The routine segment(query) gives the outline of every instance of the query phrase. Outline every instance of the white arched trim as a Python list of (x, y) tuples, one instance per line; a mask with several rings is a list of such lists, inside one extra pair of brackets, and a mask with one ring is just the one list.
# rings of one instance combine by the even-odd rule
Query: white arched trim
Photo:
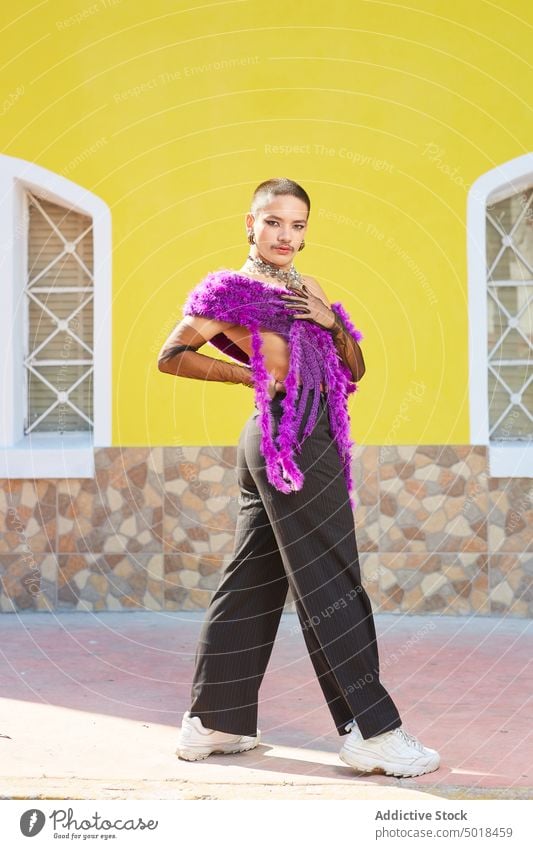
[[(94, 477), (94, 447), (109, 446), (111, 441), (111, 215), (107, 204), (89, 191), (66, 178), (30, 162), (14, 157), (0, 155), (0, 244), (1, 248), (0, 321), (0, 364), (2, 408), (0, 415), (0, 478), (35, 478)], [(20, 305), (24, 287), (27, 244), (26, 223), (24, 219), (24, 197), (26, 191), (89, 216), (93, 223), (94, 275), (94, 430), (86, 434), (24, 433), (23, 399), (19, 389), (24, 384), (22, 311)]]

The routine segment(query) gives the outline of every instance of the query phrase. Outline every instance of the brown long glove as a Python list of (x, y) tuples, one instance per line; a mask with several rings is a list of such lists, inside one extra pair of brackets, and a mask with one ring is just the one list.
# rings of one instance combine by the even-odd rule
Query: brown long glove
[(361, 350), (358, 344), (354, 339), (345, 326), (340, 316), (334, 312), (335, 318), (335, 322), (330, 331), (332, 335), (337, 351), (346, 366), (350, 369), (352, 376), (352, 381), (356, 382), (360, 380), (364, 374), (365, 370), (365, 365)]
[(177, 376), (203, 380), (245, 385), (253, 387), (254, 383), (251, 369), (247, 366), (235, 364), (198, 353), (197, 349), (208, 342), (196, 329), (185, 323), (180, 325), (160, 351), (158, 359), (158, 366), (161, 371)]

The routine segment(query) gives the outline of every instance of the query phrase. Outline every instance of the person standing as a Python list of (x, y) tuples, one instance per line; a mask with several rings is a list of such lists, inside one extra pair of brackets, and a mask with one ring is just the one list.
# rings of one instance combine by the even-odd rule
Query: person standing
[[(306, 190), (289, 178), (272, 178), (257, 186), (245, 221), (250, 249), (242, 268), (213, 271), (188, 294), (183, 318), (161, 348), (158, 358), (159, 371), (180, 377), (247, 385), (255, 390), (255, 411), (244, 424), (237, 450), (237, 475), (240, 491), (234, 551), (208, 607), (197, 646), (190, 708), (184, 713), (177, 749), (179, 758), (198, 761), (216, 752), (235, 753), (254, 749), (262, 737), (257, 725), (259, 692), (290, 586), (308, 652), (338, 734), (346, 737), (338, 757), (356, 770), (403, 776), (421, 775), (439, 768), (441, 756), (404, 730), (397, 706), (379, 679), (379, 658), (372, 606), (362, 583), (355, 532), (347, 395), (355, 390), (366, 369), (357, 331), (341, 302), (331, 303), (317, 279), (299, 273), (293, 263), (295, 255), (304, 248), (311, 203)], [(236, 361), (219, 360), (198, 352), (208, 342)]]

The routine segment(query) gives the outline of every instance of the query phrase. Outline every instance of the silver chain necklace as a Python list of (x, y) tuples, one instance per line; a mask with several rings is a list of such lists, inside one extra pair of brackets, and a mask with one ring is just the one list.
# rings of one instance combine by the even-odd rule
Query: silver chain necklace
[(290, 288), (290, 283), (296, 282), (302, 284), (302, 275), (293, 267), (286, 271), (276, 266), (261, 259), (249, 255), (247, 259), (253, 266), (256, 271), (262, 274), (278, 279), (285, 283), (286, 288)]

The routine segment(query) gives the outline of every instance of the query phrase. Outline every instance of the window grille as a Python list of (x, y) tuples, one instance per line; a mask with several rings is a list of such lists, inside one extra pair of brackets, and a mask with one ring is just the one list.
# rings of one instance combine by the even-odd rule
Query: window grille
[(24, 289), (25, 307), (25, 350), (26, 406), (24, 433), (41, 432), (67, 433), (93, 430), (93, 377), (94, 365), (93, 332), (94, 281), (93, 270), (93, 230), (91, 218), (76, 211), (48, 201), (31, 192), (26, 192), (28, 231), (28, 251), (27, 276)]
[(486, 212), (488, 312), (488, 362), (489, 440), (494, 443), (524, 441), (533, 439), (533, 185), (522, 191), (488, 206)]

